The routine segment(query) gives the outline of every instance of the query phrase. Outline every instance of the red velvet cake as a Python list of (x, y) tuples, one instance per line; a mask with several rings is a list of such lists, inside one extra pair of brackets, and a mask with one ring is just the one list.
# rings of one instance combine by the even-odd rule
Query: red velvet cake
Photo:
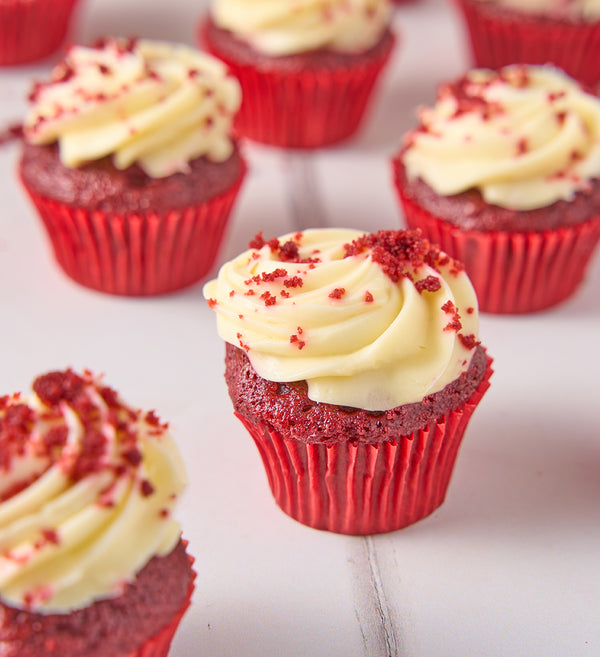
[(247, 251), (221, 267), (218, 278), (204, 285), (204, 294), (217, 316), (218, 333), (226, 342), (225, 377), (234, 410), (258, 448), (275, 502), (291, 517), (314, 528), (349, 534), (372, 534), (397, 530), (430, 515), (444, 500), (456, 458), (469, 419), (490, 383), (491, 361), (478, 339), (477, 299), (462, 266), (415, 233), (385, 230), (370, 235), (346, 229), (313, 229), (269, 241), (258, 235)]
[[(126, 295), (156, 295), (172, 292), (198, 282), (209, 272), (216, 259), (234, 201), (247, 169), (232, 134), (233, 116), (241, 103), (239, 86), (220, 61), (185, 46), (148, 41), (107, 39), (90, 48), (74, 46), (55, 68), (49, 82), (35, 84), (31, 97), (31, 109), (24, 126), (25, 145), (20, 165), (20, 177), (44, 223), (58, 263), (71, 278), (84, 286), (108, 293)], [(96, 69), (89, 66), (89, 59), (97, 61)]]
[(440, 86), (436, 104), (420, 110), (420, 125), (405, 136), (405, 143), (393, 160), (394, 181), (407, 226), (421, 229), (426, 237), (463, 262), (477, 293), (481, 310), (496, 313), (526, 313), (549, 308), (571, 297), (580, 285), (600, 237), (600, 101), (557, 68), (518, 65), (495, 72), (476, 68), (458, 81)]
[[(363, 0), (350, 10), (357, 14), (357, 34), (373, 34), (371, 38), (353, 47), (352, 38), (344, 33), (349, 7), (340, 3), (305, 3), (291, 9), (297, 11), (286, 17), (279, 15), (271, 21), (257, 12), (256, 21), (251, 21), (248, 33), (244, 30), (246, 23), (240, 25), (234, 9), (227, 6), (227, 1), (216, 0), (210, 17), (199, 26), (199, 39), (211, 53), (224, 61), (240, 81), (242, 88), (242, 105), (235, 124), (240, 134), (254, 140), (282, 147), (315, 148), (346, 139), (356, 132), (366, 111), (377, 81), (392, 51), (395, 39), (388, 25), (386, 0)], [(306, 42), (307, 30), (301, 36), (303, 20), (314, 24)], [(342, 37), (344, 41), (343, 50), (334, 46)], [(249, 5), (248, 12), (256, 9)], [(263, 30), (268, 35), (263, 39)]]
[(5, 657), (167, 657), (171, 640), (190, 602), (195, 580), (192, 561), (172, 513), (185, 484), (185, 469), (173, 440), (154, 412), (143, 412), (126, 405), (114, 390), (87, 371), (80, 375), (67, 369), (39, 376), (33, 383), (33, 395), (28, 399), (18, 393), (0, 398), (0, 653)]

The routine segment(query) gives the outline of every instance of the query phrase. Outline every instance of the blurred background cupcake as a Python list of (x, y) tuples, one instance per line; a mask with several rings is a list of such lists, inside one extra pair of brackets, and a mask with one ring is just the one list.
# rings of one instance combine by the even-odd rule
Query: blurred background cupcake
[(495, 72), (488, 69), (475, 69), (453, 83), (441, 85), (435, 106), (420, 108), (420, 125), (405, 136), (404, 145), (393, 160), (394, 180), (407, 226), (418, 229), (453, 257), (463, 262), (476, 290), (481, 310), (497, 313), (522, 313), (545, 309), (570, 297), (580, 285), (600, 235), (600, 100), (555, 67), (514, 65)]
[(284, 147), (314, 148), (340, 141), (350, 136), (357, 130), (366, 110), (377, 80), (389, 57), (395, 42), (390, 28), (391, 0), (324, 0), (283, 3), (278, 0), (257, 3), (250, 0), (213, 0), (208, 20), (202, 21), (198, 37), (213, 54), (224, 60), (239, 79), (243, 90), (242, 106), (235, 122), (240, 134), (257, 141)]
[(514, 63), (543, 64), (555, 64), (583, 83), (593, 85), (600, 81), (600, 0), (455, 0), (464, 19), (470, 42), (475, 66), (497, 68)]
[(183, 462), (167, 427), (153, 412), (143, 412), (127, 405), (115, 391), (89, 372), (53, 371), (35, 378), (32, 396), (8, 395), (0, 398), (0, 633), (2, 657), (166, 657), (176, 628), (190, 603), (195, 576), (178, 523), (172, 514), (187, 482)]
[(0, 0), (0, 66), (9, 66), (33, 62), (44, 58), (55, 52), (66, 39), (79, 0)]
[(274, 499), (284, 512), (305, 525), (340, 533), (363, 535), (392, 531), (410, 525), (432, 513), (444, 500), (466, 426), (489, 384), (492, 362), (479, 342), (477, 299), (462, 266), (416, 234), (405, 231), (382, 231), (372, 234), (343, 229), (312, 229), (266, 241), (259, 234), (248, 250), (222, 266), (217, 279), (205, 284), (204, 293), (216, 315), (218, 333), (226, 342), (225, 377), (235, 412), (253, 439), (260, 453)]
[(125, 295), (152, 295), (168, 293), (198, 282), (209, 272), (216, 259), (230, 213), (247, 168), (232, 133), (233, 117), (240, 104), (240, 86), (219, 60), (192, 48), (163, 42), (109, 38), (91, 47), (73, 46), (52, 72), (49, 82), (37, 83), (30, 94), (31, 108), (24, 125), (24, 146), (19, 168), (20, 177), (44, 223), (58, 263), (71, 278), (82, 285), (104, 292)]

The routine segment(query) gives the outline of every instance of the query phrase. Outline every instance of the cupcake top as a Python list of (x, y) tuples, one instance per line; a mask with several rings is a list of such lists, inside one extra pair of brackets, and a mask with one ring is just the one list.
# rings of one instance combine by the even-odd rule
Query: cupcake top
[(127, 40), (110, 38), (93, 47), (72, 46), (64, 59), (53, 69), (50, 81), (36, 84), (30, 96), (32, 105), (24, 125), (25, 140), (35, 144), (59, 143), (61, 162), (68, 167), (75, 167), (110, 155), (116, 169), (124, 169), (136, 162), (150, 177), (159, 178), (188, 170), (190, 160), (203, 156), (217, 162), (228, 160), (234, 148), (231, 138), (231, 124), (242, 99), (237, 79), (228, 75), (225, 65), (211, 56), (185, 46), (146, 40)]
[(217, 316), (218, 333), (224, 340), (244, 350), (257, 373), (265, 379), (280, 382), (306, 381), (310, 400), (377, 411), (417, 401), (442, 389), (467, 369), (478, 339), (477, 297), (463, 268), (416, 233), (406, 231), (381, 231), (370, 235), (348, 229), (314, 229), (265, 241), (260, 233), (245, 252), (221, 267), (217, 278), (204, 286), (204, 294)]
[(497, 5), (522, 12), (581, 22), (595, 22), (600, 20), (600, 0), (476, 0), (479, 1)]
[(185, 485), (185, 471), (178, 451), (164, 424), (151, 412), (142, 412), (126, 405), (115, 392), (87, 371), (80, 375), (68, 369), (37, 377), (33, 385), (34, 393), (28, 400), (19, 394), (0, 397), (0, 598), (12, 606), (42, 613), (62, 613), (87, 606), (97, 600), (117, 596), (153, 556), (168, 554), (180, 540), (180, 526), (172, 517), (172, 510)]
[(389, 23), (391, 8), (390, 0), (295, 0), (291, 2), (276, 0), (213, 0), (211, 16), (218, 27), (229, 30), (261, 53), (271, 56), (284, 56), (324, 48), (341, 53), (354, 53), (366, 51), (378, 42)]
[(600, 99), (584, 90), (579, 84), (558, 69), (547, 66), (512, 65), (495, 72), (485, 69), (473, 70), (456, 82), (440, 86), (434, 107), (420, 108), (420, 126), (407, 134), (401, 158), (409, 180), (420, 178), (442, 197), (478, 189), (486, 202), (512, 210), (528, 210), (547, 206), (559, 200), (572, 200), (578, 191), (589, 189), (591, 180), (600, 178)]

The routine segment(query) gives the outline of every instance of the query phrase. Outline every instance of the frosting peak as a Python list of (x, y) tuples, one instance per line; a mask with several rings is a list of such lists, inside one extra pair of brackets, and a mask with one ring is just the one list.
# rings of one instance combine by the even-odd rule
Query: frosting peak
[(92, 47), (74, 46), (69, 50), (65, 59), (54, 68), (50, 81), (36, 85), (31, 95), (32, 106), (24, 124), (25, 139), (36, 144), (59, 143), (61, 162), (72, 168), (111, 155), (118, 170), (137, 162), (150, 177), (161, 178), (187, 169), (189, 160), (203, 156), (215, 161), (224, 161), (232, 154), (233, 146), (230, 135), (233, 118), (241, 103), (241, 93), (237, 80), (228, 75), (225, 65), (209, 55), (184, 46), (146, 40), (107, 39)]
[(281, 56), (325, 48), (335, 51), (354, 53), (365, 51), (377, 43), (389, 23), (391, 8), (389, 0), (294, 0), (290, 3), (279, 0), (214, 0), (212, 7), (212, 18), (219, 27), (229, 30), (259, 51), (271, 56)]
[(170, 514), (185, 485), (185, 471), (179, 454), (164, 424), (151, 412), (144, 413), (126, 406), (114, 391), (87, 371), (82, 376), (67, 370), (47, 374), (36, 379), (32, 399), (22, 398), (19, 394), (0, 398), (0, 597), (11, 605), (46, 613), (59, 613), (86, 606), (97, 600), (118, 595), (152, 557), (169, 553), (179, 540), (180, 527)]
[(309, 398), (316, 401), (373, 410), (387, 410), (406, 403), (420, 401), (428, 394), (442, 389), (467, 369), (478, 334), (477, 302), (472, 286), (461, 266), (416, 234), (406, 231), (382, 231), (370, 235), (347, 229), (314, 229), (267, 241), (260, 236), (250, 244), (250, 249), (221, 267), (217, 278), (204, 286), (204, 294), (217, 314), (217, 328), (222, 339), (245, 350), (254, 369), (266, 380), (285, 382), (307, 380)]
[(600, 99), (584, 91), (580, 85), (558, 69), (548, 66), (513, 65), (496, 72), (483, 69), (472, 70), (458, 82), (441, 86), (435, 106), (420, 109), (421, 126), (407, 135), (403, 161), (409, 178), (421, 178), (440, 195), (446, 196), (477, 188), (487, 202), (510, 209), (525, 210), (547, 206), (560, 199), (571, 200), (578, 190), (586, 189), (591, 179), (600, 177)]

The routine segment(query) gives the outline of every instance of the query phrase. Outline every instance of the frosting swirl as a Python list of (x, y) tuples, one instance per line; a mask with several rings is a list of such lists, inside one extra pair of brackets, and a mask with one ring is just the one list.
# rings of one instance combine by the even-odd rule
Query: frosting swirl
[(600, 99), (584, 91), (579, 84), (558, 69), (547, 66), (508, 66), (498, 72), (483, 69), (473, 70), (456, 83), (441, 86), (435, 106), (420, 109), (421, 126), (407, 135), (405, 150), (402, 157), (409, 179), (421, 178), (440, 195), (446, 196), (477, 188), (487, 202), (513, 210), (525, 210), (547, 206), (560, 199), (571, 200), (577, 191), (586, 189), (591, 179), (600, 177)]
[(25, 139), (35, 144), (59, 143), (61, 162), (69, 168), (111, 155), (116, 169), (124, 169), (137, 162), (150, 177), (159, 178), (187, 170), (189, 161), (202, 156), (220, 162), (229, 158), (234, 149), (230, 134), (233, 118), (241, 103), (241, 91), (236, 79), (228, 75), (225, 65), (211, 56), (184, 46), (154, 41), (108, 39), (96, 47), (73, 46), (63, 61), (54, 68), (50, 82), (37, 84), (31, 95), (32, 106), (24, 124)]
[(600, 0), (490, 0), (476, 0), (479, 1), (494, 4), (521, 12), (553, 17), (559, 19), (567, 19), (575, 21), (588, 22), (594, 22), (600, 20)]
[(214, 0), (212, 7), (212, 17), (216, 25), (233, 33), (259, 51), (270, 56), (281, 56), (323, 48), (346, 53), (364, 52), (377, 43), (390, 21), (390, 0), (296, 0), (289, 2), (274, 0)]
[(35, 394), (28, 401), (18, 394), (0, 398), (0, 597), (11, 605), (44, 613), (61, 613), (86, 606), (97, 600), (118, 595), (153, 556), (168, 554), (180, 539), (180, 527), (170, 514), (185, 484), (185, 470), (173, 440), (153, 412), (144, 413), (126, 406), (113, 391), (88, 372), (80, 376), (68, 370), (39, 376), (34, 383)]
[(386, 410), (423, 399), (426, 395), (440, 390), (466, 370), (477, 342), (478, 324), (477, 301), (469, 279), (460, 266), (415, 233), (404, 231), (383, 231), (370, 235), (347, 229), (314, 229), (265, 242), (259, 234), (248, 250), (222, 266), (216, 279), (204, 285), (204, 294), (217, 314), (217, 329), (222, 339), (245, 350), (255, 371), (264, 379), (281, 382), (306, 380), (310, 400), (371, 410)]

